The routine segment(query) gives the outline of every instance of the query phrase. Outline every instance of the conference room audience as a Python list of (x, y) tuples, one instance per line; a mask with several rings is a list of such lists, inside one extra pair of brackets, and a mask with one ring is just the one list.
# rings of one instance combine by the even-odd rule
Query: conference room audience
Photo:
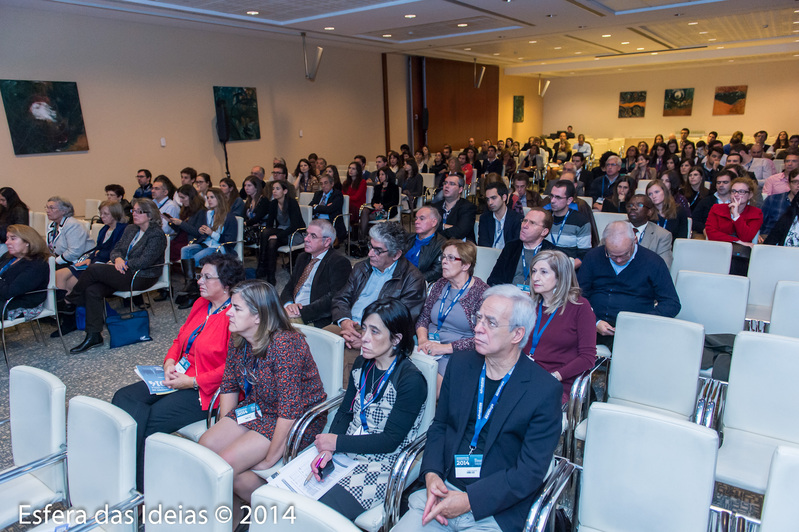
[(414, 233), (408, 235), (405, 242), (404, 251), (405, 258), (422, 272), (427, 282), (432, 283), (438, 280), (442, 273), (442, 247), (446, 240), (443, 236), (436, 231), (440, 223), (441, 219), (439, 212), (433, 207), (429, 205), (425, 205), (417, 210), (414, 225)]
[(692, 215), (693, 225), (693, 233), (699, 235), (703, 235), (707, 219), (711, 208), (718, 203), (725, 204), (729, 203), (731, 199), (730, 188), (732, 179), (736, 178), (735, 173), (725, 170), (717, 174), (714, 183), (715, 192), (702, 199), (694, 210)]
[(718, 204), (713, 206), (710, 211), (705, 228), (708, 240), (728, 242), (733, 243), (733, 253), (730, 270), (730, 274), (745, 275), (748, 269), (749, 257), (757, 235), (763, 222), (763, 214), (760, 209), (749, 204), (756, 190), (756, 185), (754, 181), (746, 177), (738, 177), (731, 182), (731, 202), (726, 205)]
[(352, 367), (342, 405), (338, 410), (328, 433), (316, 435), (315, 446), (319, 454), (312, 462), (312, 471), (318, 481), (322, 481), (319, 472), (332, 458), (333, 453), (346, 453), (357, 462), (355, 468), (318, 499), (352, 521), (366, 510), (384, 504), (393, 467), (401, 451), (418, 437), (425, 408), (435, 405), (425, 405), (427, 386), (424, 377), (409, 358), (414, 347), (413, 334), (413, 322), (406, 307), (395, 298), (379, 299), (364, 310), (364, 329), (361, 352)]
[(94, 247), (94, 243), (83, 224), (74, 218), (74, 207), (69, 201), (58, 196), (54, 196), (48, 199), (45, 208), (45, 213), (50, 222), (47, 227), (46, 241), (51, 253), (56, 257), (56, 268), (61, 269), (71, 264), (92, 248)]
[(268, 211), (268, 205), (271, 198), (263, 195), (263, 184), (255, 175), (251, 175), (244, 179), (242, 189), (245, 194), (245, 208), (244, 223), (248, 226), (254, 226), (260, 224)]
[(530, 265), (535, 254), (543, 250), (555, 249), (555, 245), (546, 239), (551, 229), (553, 224), (551, 211), (538, 207), (533, 207), (525, 216), (522, 221), (519, 239), (509, 242), (502, 250), (486, 282), (490, 286), (501, 284), (514, 284), (525, 292), (529, 292), (530, 274)]
[[(290, 429), (297, 418), (326, 398), (319, 372), (303, 335), (293, 327), (281, 306), (274, 287), (262, 280), (247, 280), (239, 283), (231, 289), (231, 304), (227, 311), (231, 336), (221, 387), (219, 407), (221, 419), (202, 435), (199, 443), (215, 452), (231, 465), (234, 474), (233, 485), (234, 496), (248, 503), (252, 492), (266, 482), (252, 471), (271, 468), (282, 458)], [(327, 416), (321, 415), (310, 423), (301, 443), (301, 448), (308, 446), (324, 427)], [(234, 503), (233, 523), (237, 523), (241, 516), (239, 505)], [(249, 414), (253, 417), (248, 422), (245, 417)]]
[(161, 222), (162, 228), (166, 235), (176, 235), (175, 230), (169, 225), (171, 218), (180, 216), (180, 211), (181, 207), (170, 198), (177, 192), (170, 179), (164, 175), (159, 175), (154, 180), (151, 190), (151, 195), (153, 200), (161, 213)]
[(652, 180), (656, 178), (656, 173), (655, 169), (649, 166), (649, 158), (645, 155), (639, 154), (636, 159), (636, 163), (627, 173), (628, 177), (630, 177), (636, 185), (643, 180)]
[(672, 240), (679, 238), (688, 238), (688, 213), (686, 209), (678, 206), (671, 195), (669, 188), (662, 180), (654, 180), (647, 185), (646, 190), (647, 195), (651, 199), (656, 211), (653, 215), (653, 219), (657, 216), (657, 224), (672, 233)]
[(488, 288), (484, 281), (474, 276), (477, 248), (473, 243), (452, 239), (445, 242), (442, 257), (442, 278), (435, 282), (431, 288), (416, 324), (416, 333), (420, 351), (437, 358), (438, 364), (438, 373), (437, 388), (439, 390), (451, 355), (455, 352), (474, 349), (474, 328), (472, 320), (482, 301), (484, 291)]
[(416, 161), (411, 157), (406, 157), (403, 167), (405, 177), (402, 184), (401, 193), (406, 195), (408, 199), (408, 207), (411, 209), (415, 208), (417, 198), (421, 196), (423, 192), (423, 178), (419, 171)]
[[(172, 262), (180, 261), (182, 248), (189, 245), (191, 239), (195, 237), (196, 229), (203, 225), (206, 219), (206, 209), (204, 200), (192, 185), (183, 185), (177, 189), (176, 195), (181, 206), (179, 216), (170, 219), (170, 226), (177, 234), (170, 244), (170, 257)], [(193, 268), (184, 268), (184, 275), (192, 277), (194, 273)]]
[(546, 238), (558, 249), (577, 261), (576, 267), (579, 267), (579, 261), (591, 247), (591, 223), (579, 209), (575, 201), (574, 183), (568, 180), (558, 180), (553, 187), (551, 192), (549, 208), (552, 212), (553, 223), (552, 228)]
[(609, 198), (603, 202), (601, 212), (616, 213), (627, 213), (627, 204), (635, 192), (635, 180), (629, 176), (624, 176), (617, 181), (614, 194)]
[(312, 219), (325, 219), (331, 222), (336, 230), (339, 243), (346, 240), (346, 229), (343, 218), (343, 195), (341, 191), (334, 188), (334, 184), (339, 181), (337, 178), (333, 178), (328, 173), (319, 177), (320, 188), (314, 195), (309, 204), (312, 208)]
[(125, 198), (125, 189), (121, 185), (115, 184), (110, 184), (105, 187), (105, 192), (107, 200), (113, 202), (120, 203), (125, 213), (126, 219), (131, 219), (132, 204)]
[[(289, 184), (285, 181), (274, 181), (272, 185), (272, 201), (260, 203), (267, 207), (265, 216), (262, 220), (259, 238), (258, 257), (256, 272), (256, 278), (264, 278), (272, 285), (276, 285), (276, 266), (279, 247), (287, 245), (294, 232), (305, 226), (298, 202), (291, 196)], [(298, 242), (292, 242), (292, 245), (300, 243), (298, 234)]]
[(535, 191), (529, 190), (530, 176), (523, 172), (518, 172), (512, 176), (511, 180), (513, 191), (508, 202), (510, 208), (520, 214), (524, 216), (524, 207), (540, 207), (543, 203), (539, 194)]
[(600, 166), (602, 173), (593, 180), (589, 189), (589, 194), (592, 198), (594, 202), (593, 209), (598, 211), (601, 207), (601, 204), (608, 198), (612, 196), (616, 181), (619, 177), (621, 168), (621, 159), (610, 151), (603, 155), (605, 159), (604, 165)]
[(134, 199), (142, 197), (152, 199), (152, 183), (151, 185), (152, 173), (147, 169), (141, 169), (137, 171), (136, 179), (139, 186), (134, 192), (133, 197)]
[(768, 196), (763, 203), (761, 207), (763, 214), (763, 223), (760, 229), (759, 243), (763, 243), (777, 222), (788, 209), (796, 195), (799, 193), (799, 169), (796, 169), (789, 173), (789, 192)]
[(799, 168), (799, 150), (792, 148), (785, 151), (783, 167), (783, 171), (767, 178), (764, 184), (762, 192), (769, 195), (783, 193), (789, 191), (788, 176), (794, 169)]
[(143, 380), (121, 388), (113, 396), (112, 403), (129, 413), (137, 423), (136, 446), (137, 488), (140, 492), (143, 488), (144, 456), (144, 444), (147, 437), (156, 432), (170, 433), (194, 422), (206, 419), (208, 410), (218, 405), (211, 402), (222, 381), (230, 336), (227, 312), (230, 305), (230, 292), (233, 286), (244, 280), (244, 267), (234, 255), (211, 254), (200, 261), (202, 269), (198, 282), (200, 293), (163, 360), (164, 384), (175, 392), (162, 395), (151, 393)]
[(181, 260), (192, 260), (196, 262), (208, 255), (216, 252), (225, 253), (233, 253), (238, 230), (235, 218), (227, 209), (227, 204), (220, 189), (216, 188), (211, 188), (207, 191), (206, 198), (207, 209), (200, 225), (192, 225), (198, 221), (193, 219), (179, 224), (181, 229), (195, 239), (181, 250)]
[(51, 255), (43, 238), (31, 226), (20, 224), (11, 224), (6, 229), (6, 240), (7, 252), (0, 257), (0, 308), (4, 308), (10, 298), (15, 298), (8, 306), (4, 319), (15, 319), (21, 317), (32, 319), (39, 315), (42, 310), (47, 296), (46, 292), (27, 294), (29, 292), (46, 289), (49, 281), (49, 267), (48, 260)]
[(668, 187), (670, 193), (678, 208), (682, 208), (690, 217), (690, 206), (689, 202), (682, 192), (683, 181), (678, 170), (668, 170), (661, 175), (659, 179)]
[(703, 173), (701, 168), (695, 166), (690, 168), (686, 179), (683, 184), (682, 192), (687, 201), (693, 218), (695, 212), (703, 199), (708, 196), (710, 192), (705, 183)]
[(531, 295), (537, 314), (529, 339), (522, 351), (563, 384), (562, 402), (567, 403), (572, 384), (577, 376), (594, 367), (596, 360), (596, 318), (587, 299), (582, 297), (572, 261), (563, 252), (556, 250), (545, 250), (534, 256), (531, 266)]
[(295, 188), (298, 194), (302, 192), (315, 192), (319, 190), (319, 183), (316, 174), (315, 166), (307, 159), (300, 159), (294, 173), (294, 179), (291, 183)]
[(764, 241), (764, 244), (791, 247), (799, 247), (799, 194), (794, 196), (790, 206), (782, 215)]

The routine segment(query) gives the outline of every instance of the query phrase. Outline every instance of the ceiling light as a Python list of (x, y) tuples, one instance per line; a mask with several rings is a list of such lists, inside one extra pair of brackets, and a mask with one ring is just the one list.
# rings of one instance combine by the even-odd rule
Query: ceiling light
[(582, 52), (580, 51), (575, 52), (576, 55), (582, 54)]
[(470, 51), (473, 49), (471, 48), (464, 48), (464, 51)]
[(724, 49), (724, 46), (718, 46), (717, 49)]
[(698, 25), (698, 22), (694, 21), (695, 22), (689, 22), (688, 25)]
[(517, 60), (522, 60), (525, 58), (523, 57), (517, 57)]
[(637, 49), (638, 51), (642, 51), (646, 48), (642, 47), (638, 47)]
[(631, 44), (627, 41), (623, 41), (625, 42), (621, 42), (621, 45), (626, 45)]
[(412, 19), (416, 17), (416, 15), (414, 14), (407, 14), (406, 13), (405, 18)]
[(538, 42), (535, 40), (531, 40), (527, 42), (530, 44), (534, 44)]
[(727, 62), (734, 62), (734, 59), (731, 59)]
[(651, 55), (658, 55), (658, 52), (651, 52)]
[(601, 36), (604, 38), (608, 38), (612, 36), (611, 34), (605, 34)]
[(329, 26), (324, 28), (325, 31), (331, 31), (335, 30), (335, 28), (331, 26)]
[(493, 53), (494, 56), (498, 56), (501, 54), (499, 53)]
[(391, 38), (392, 36), (392, 34), (383, 34), (382, 37), (385, 38)]
[(251, 10), (246, 12), (247, 15), (256, 16), (254, 15), (259, 15), (259, 11)]
[(703, 35), (708, 33), (707, 31), (703, 31), (698, 33), (701, 35)]
[(555, 50), (560, 50), (563, 48), (559, 46), (558, 47), (554, 47)]
[(711, 38), (707, 40), (710, 42), (712, 42), (718, 40), (715, 38)]
[(456, 25), (458, 26), (456, 27), (464, 28), (462, 27), (466, 27), (469, 25), (466, 23), (460, 23)]
[(794, 21), (793, 24), (799, 24), (799, 21)]

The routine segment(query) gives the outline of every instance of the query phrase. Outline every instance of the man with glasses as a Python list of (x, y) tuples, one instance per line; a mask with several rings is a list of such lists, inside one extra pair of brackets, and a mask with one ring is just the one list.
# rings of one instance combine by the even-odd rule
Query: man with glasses
[(628, 219), (632, 225), (635, 236), (639, 245), (656, 253), (663, 259), (667, 267), (671, 267), (673, 259), (672, 250), (672, 237), (669, 231), (651, 221), (652, 215), (655, 210), (654, 205), (649, 197), (643, 194), (635, 194), (626, 205)]
[(637, 239), (630, 223), (623, 221), (609, 223), (602, 235), (605, 244), (589, 251), (577, 273), (577, 279), (584, 296), (588, 299), (597, 318), (597, 343), (612, 348), (616, 319), (619, 312), (626, 311), (670, 317), (675, 317), (680, 310), (680, 303), (668, 268), (664, 260), (655, 253), (637, 244)]
[(784, 161), (783, 172), (778, 173), (767, 178), (763, 187), (763, 193), (768, 195), (785, 193), (789, 191), (790, 187), (788, 181), (788, 176), (790, 172), (799, 167), (799, 150), (795, 149), (787, 149)]
[(761, 209), (763, 213), (763, 223), (760, 229), (759, 243), (763, 243), (768, 235), (771, 231), (776, 223), (788, 208), (799, 191), (799, 169), (795, 169), (789, 173), (789, 192), (768, 196), (763, 203)]
[(475, 242), (474, 225), (476, 214), (476, 206), (462, 197), (465, 181), (463, 174), (447, 175), (443, 182), (443, 199), (439, 202), (433, 203), (441, 215), (442, 221), (439, 231), (446, 239), (464, 239)]
[(335, 227), (339, 242), (343, 242), (346, 237), (346, 228), (341, 216), (343, 209), (343, 195), (341, 191), (334, 189), (332, 177), (323, 174), (320, 179), (321, 190), (315, 192), (313, 197), (309, 204), (313, 210), (313, 219), (325, 219), (335, 224)]
[(612, 155), (607, 158), (604, 167), (605, 175), (592, 181), (589, 190), (589, 194), (593, 199), (594, 204), (593, 206), (594, 210), (601, 210), (602, 204), (606, 198), (610, 198), (615, 190), (614, 185), (620, 174), (622, 162), (618, 156)]
[(442, 266), (441, 261), (442, 247), (446, 239), (435, 231), (442, 220), (436, 209), (429, 205), (425, 205), (416, 211), (415, 222), (415, 234), (408, 235), (404, 248), (405, 257), (422, 272), (427, 282), (432, 284), (442, 277)]
[(319, 327), (325, 327), (331, 323), (331, 308), (333, 296), (344, 286), (352, 270), (351, 262), (339, 252), (331, 248), (336, 237), (335, 231), (330, 221), (319, 219), (310, 222), (304, 237), (304, 252), (300, 254), (292, 273), (280, 296), (281, 301), (290, 319), (296, 323), (302, 323)]
[(731, 199), (730, 189), (731, 185), (731, 181), (737, 177), (734, 173), (728, 170), (723, 170), (716, 175), (715, 182), (716, 192), (702, 199), (695, 209), (692, 218), (693, 220), (692, 231), (697, 234), (703, 234), (709, 213), (712, 206), (718, 203), (722, 204), (726, 204), (730, 203)]
[(554, 245), (546, 239), (552, 227), (552, 217), (551, 212), (539, 207), (533, 207), (524, 217), (521, 224), (519, 239), (509, 241), (502, 250), (486, 283), (491, 286), (512, 283), (522, 290), (529, 293), (530, 273), (530, 266), (535, 255), (542, 250), (555, 249)]
[(553, 218), (552, 229), (547, 236), (547, 240), (551, 242), (558, 249), (574, 260), (575, 268), (579, 268), (581, 260), (591, 248), (591, 227), (590, 222), (578, 209), (578, 205), (574, 201), (575, 191), (574, 182), (563, 179), (556, 182), (551, 191), (550, 204), (544, 208), (552, 211)]
[(365, 308), (374, 301), (389, 297), (396, 298), (407, 307), (414, 322), (419, 317), (425, 298), (425, 279), (421, 272), (410, 263), (403, 255), (403, 249), (407, 236), (400, 223), (394, 222), (383, 222), (374, 225), (369, 232), (370, 237), (368, 259), (355, 264), (344, 287), (333, 297), (331, 311), (333, 323), (324, 328), (342, 336), (345, 341), (345, 364), (344, 371), (345, 385), (353, 362), (360, 353), (361, 343), (361, 324)]
[(160, 175), (155, 178), (151, 191), (153, 200), (161, 213), (161, 222), (164, 233), (168, 235), (174, 235), (175, 231), (169, 224), (170, 219), (179, 217), (180, 207), (174, 201), (169, 198), (169, 191), (172, 185), (168, 178), (164, 175)]
[(152, 174), (148, 169), (140, 169), (137, 173), (136, 178), (139, 186), (133, 194), (133, 199), (142, 198), (152, 198), (151, 190), (152, 188), (151, 182)]
[(393, 529), (393, 532), (463, 530), (497, 531), (521, 530), (535, 495), (544, 480), (560, 436), (562, 419), (560, 400), (563, 388), (548, 373), (521, 352), (537, 319), (530, 296), (509, 285), (500, 285), (486, 290), (481, 308), (474, 316), (475, 350), (459, 352), (451, 358), (441, 387), (435, 418), (428, 431), (420, 477), (424, 479), (427, 488), (410, 494), (408, 511)]

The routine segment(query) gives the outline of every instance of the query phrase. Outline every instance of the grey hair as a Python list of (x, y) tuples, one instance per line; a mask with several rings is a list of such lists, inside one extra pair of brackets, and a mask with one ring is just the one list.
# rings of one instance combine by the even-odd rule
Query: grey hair
[(619, 220), (609, 223), (605, 228), (602, 235), (602, 242), (605, 243), (609, 240), (616, 242), (625, 237), (631, 241), (637, 240), (636, 239), (631, 222)]
[(483, 301), (492, 296), (496, 296), (510, 299), (512, 304), (512, 309), (509, 326), (509, 331), (519, 327), (524, 328), (525, 332), (519, 347), (523, 347), (526, 344), (536, 321), (536, 313), (531, 297), (512, 284), (500, 284), (492, 287), (486, 290), (483, 295)]
[(53, 196), (48, 199), (48, 202), (54, 202), (59, 204), (59, 208), (65, 212), (65, 216), (69, 217), (74, 215), (74, 208), (71, 202), (59, 196)]
[(332, 239), (330, 241), (334, 241), (336, 237), (336, 232), (331, 222), (325, 219), (313, 219), (308, 225), (308, 227), (314, 226), (320, 229), (323, 237)]
[(389, 255), (394, 256), (399, 251), (400, 253), (404, 249), (406, 234), (401, 224), (397, 222), (382, 222), (374, 225), (369, 232), (370, 237), (386, 245)]
[[(460, 173), (454, 176), (458, 178), (460, 188), (464, 188), (465, 186), (465, 176)], [(450, 174), (446, 176), (445, 175), (444, 180), (448, 177), (452, 176), (454, 174)]]
[[(441, 215), (437, 209), (431, 205), (423, 205), (423, 206), (419, 208), (419, 210), (424, 209), (430, 212), (431, 216), (436, 219), (439, 224), (441, 223), (442, 219)], [(418, 214), (418, 209), (417, 212)]]
[(614, 159), (617, 160), (617, 161), (620, 165), (622, 161), (620, 157), (615, 155), (613, 155), (609, 157), (608, 158), (606, 162), (606, 163), (609, 162)]

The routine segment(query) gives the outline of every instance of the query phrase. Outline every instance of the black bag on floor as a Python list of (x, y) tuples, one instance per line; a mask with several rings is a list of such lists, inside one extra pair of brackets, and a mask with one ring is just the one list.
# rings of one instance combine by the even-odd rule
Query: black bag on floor
[(133, 312), (120, 314), (113, 316), (109, 315), (106, 319), (106, 325), (108, 329), (110, 337), (110, 348), (114, 348), (141, 342), (151, 341), (149, 322), (149, 315), (147, 310), (139, 310)]

